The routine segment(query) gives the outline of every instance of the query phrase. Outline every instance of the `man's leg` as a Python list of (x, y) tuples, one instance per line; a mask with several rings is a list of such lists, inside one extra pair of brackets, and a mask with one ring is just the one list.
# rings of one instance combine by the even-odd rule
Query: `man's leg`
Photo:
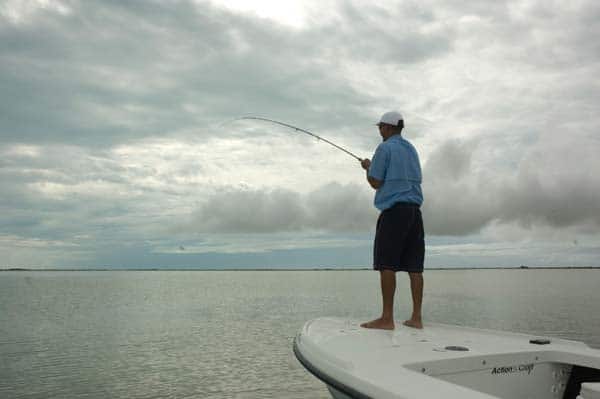
[(380, 270), (380, 276), (382, 297), (383, 309), (381, 318), (384, 320), (391, 321), (393, 325), (393, 317), (394, 297), (396, 286), (396, 272), (392, 270)]
[(380, 270), (380, 276), (382, 299), (383, 305), (382, 316), (379, 318), (366, 323), (361, 324), (361, 327), (392, 330), (395, 327), (393, 317), (394, 295), (396, 287), (396, 280), (395, 271), (382, 269), (384, 270)]
[(409, 272), (410, 281), (412, 298), (413, 304), (413, 310), (412, 314), (411, 319), (405, 321), (403, 324), (410, 327), (419, 328), (423, 328), (422, 323), (422, 315), (421, 310), (422, 306), (423, 290), (424, 282), (422, 273), (413, 273)]

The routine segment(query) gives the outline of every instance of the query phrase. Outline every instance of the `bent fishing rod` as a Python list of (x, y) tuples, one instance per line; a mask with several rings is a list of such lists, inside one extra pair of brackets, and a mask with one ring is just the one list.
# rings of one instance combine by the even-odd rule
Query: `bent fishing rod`
[(304, 129), (282, 122), (266, 118), (253, 116), (247, 116), (234, 119), (234, 121), (241, 120), (255, 120), (268, 122), (276, 124), (293, 129), (300, 132), (307, 134), (332, 146), (342, 151), (356, 159), (360, 162), (363, 159), (344, 148), (316, 134)]

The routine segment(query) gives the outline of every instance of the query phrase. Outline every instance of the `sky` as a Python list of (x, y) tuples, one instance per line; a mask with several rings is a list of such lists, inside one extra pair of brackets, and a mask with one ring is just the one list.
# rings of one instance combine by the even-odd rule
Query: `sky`
[(373, 207), (373, 193), (357, 160), (309, 136), (273, 124), (235, 119), (249, 115), (279, 120), (311, 131), (369, 159), (382, 139), (374, 125), (384, 111), (399, 110), (405, 117), (403, 136), (414, 144), (422, 162), (427, 267), (600, 266), (600, 40), (600, 2), (592, 1), (335, 1), (126, 1), (0, 0), (0, 268), (370, 268), (377, 210)]

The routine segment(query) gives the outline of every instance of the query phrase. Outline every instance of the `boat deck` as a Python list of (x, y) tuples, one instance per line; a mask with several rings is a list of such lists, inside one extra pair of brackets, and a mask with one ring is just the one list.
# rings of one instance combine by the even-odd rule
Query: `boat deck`
[(481, 399), (521, 397), (523, 386), (529, 386), (526, 397), (562, 398), (573, 365), (600, 369), (600, 352), (580, 342), (522, 334), (429, 323), (422, 331), (401, 325), (392, 331), (366, 329), (359, 326), (360, 321), (338, 318), (319, 318), (306, 323), (296, 338), (294, 348), (298, 358), (311, 372), (331, 386), (353, 398), (425, 398), (458, 397), (465, 399)]

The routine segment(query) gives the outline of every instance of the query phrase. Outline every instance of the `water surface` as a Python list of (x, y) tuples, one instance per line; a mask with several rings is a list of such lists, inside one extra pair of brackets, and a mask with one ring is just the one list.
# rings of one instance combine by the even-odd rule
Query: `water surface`
[[(372, 271), (135, 271), (40, 272), (0, 272), (0, 398), (105, 398), (109, 397), (160, 398), (329, 398), (325, 386), (302, 368), (292, 353), (293, 337), (307, 320), (322, 316), (350, 317), (367, 321), (380, 314), (379, 274)], [(600, 270), (530, 270), (435, 270), (425, 272), (425, 322), (430, 321), (530, 333), (584, 341), (600, 348)], [(410, 314), (410, 296), (407, 276), (399, 273), (396, 300), (396, 318), (401, 321)]]

